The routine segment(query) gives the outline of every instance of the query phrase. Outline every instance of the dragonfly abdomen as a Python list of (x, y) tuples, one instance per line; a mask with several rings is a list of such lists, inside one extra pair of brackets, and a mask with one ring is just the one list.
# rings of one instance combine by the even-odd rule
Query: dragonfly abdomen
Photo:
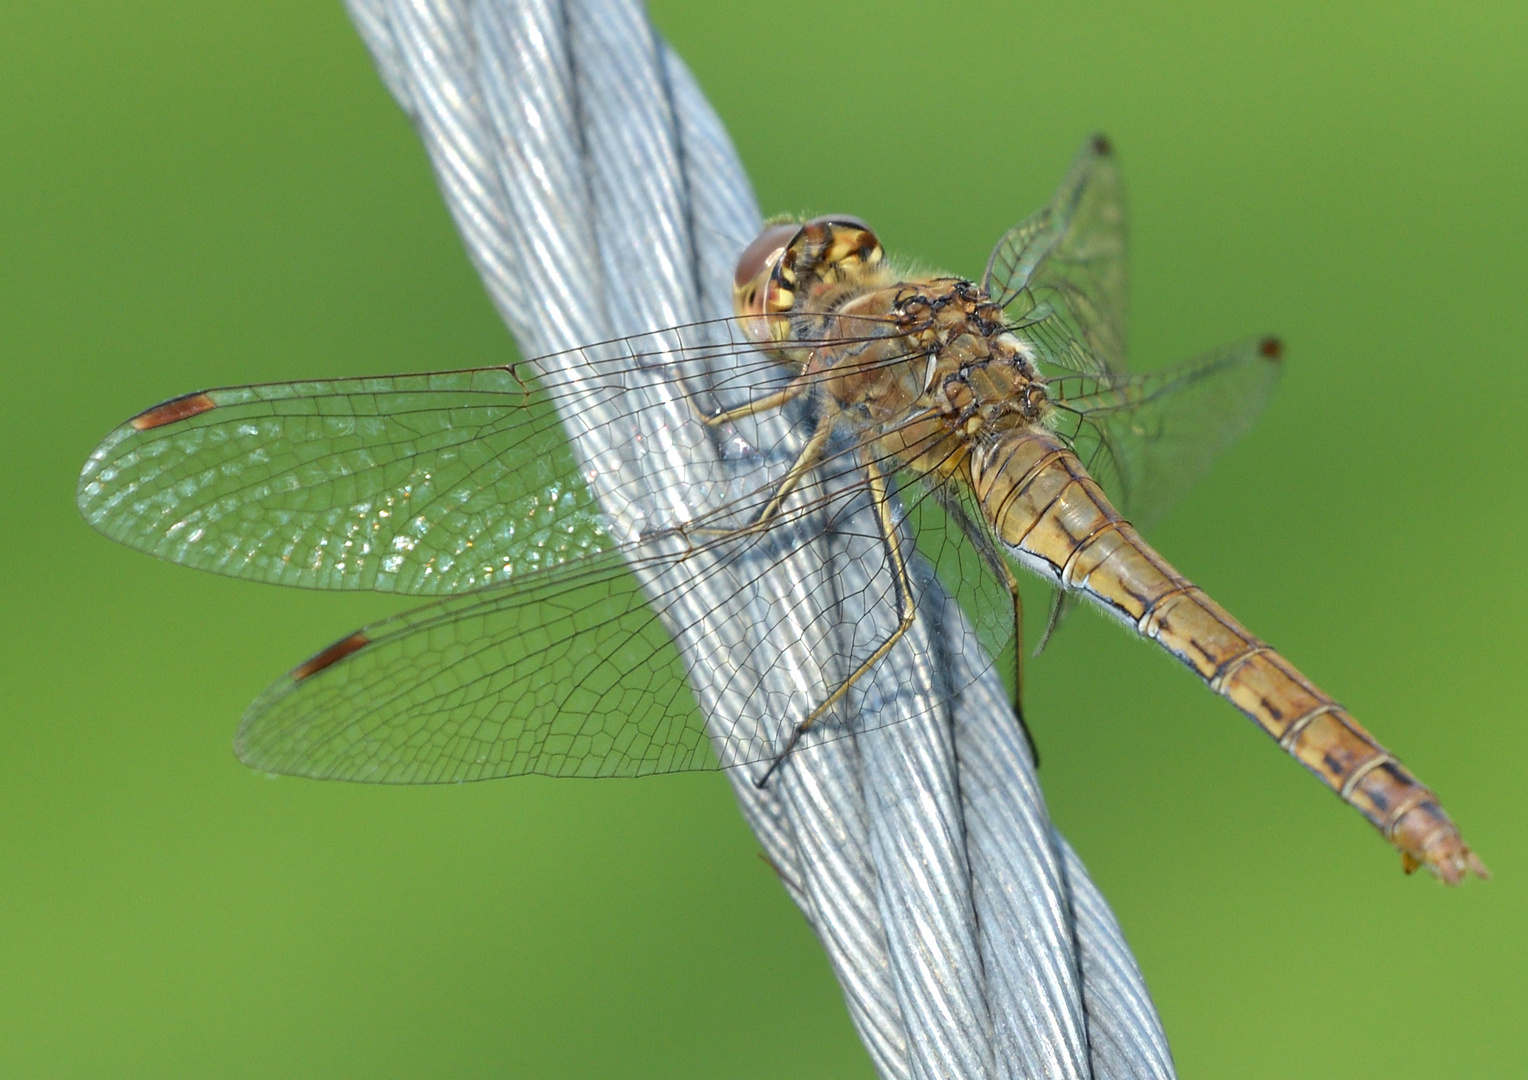
[(1165, 561), (1113, 507), (1070, 448), (1049, 431), (1032, 427), (1007, 432), (972, 452), (971, 479), (986, 519), (1019, 560), (1066, 588), (1078, 590), (1184, 663), (1364, 816), (1401, 851), (1407, 870), (1423, 864), (1450, 884), (1485, 871), (1433, 795), (1339, 705)]

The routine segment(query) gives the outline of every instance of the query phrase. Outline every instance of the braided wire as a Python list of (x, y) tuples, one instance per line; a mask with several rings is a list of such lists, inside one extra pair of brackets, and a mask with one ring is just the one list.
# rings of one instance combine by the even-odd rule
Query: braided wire
[[(881, 1077), (1171, 1079), (1175, 1074), (1159, 1020), (1115, 919), (1075, 854), (1054, 830), (1003, 688), (991, 671), (956, 673), (949, 681), (971, 687), (941, 705), (941, 665), (968, 663), (974, 631), (934, 582), (922, 591), (918, 622), (894, 657), (927, 688), (924, 698), (876, 690), (874, 672), (847, 699), (850, 709), (903, 712), (800, 754), (762, 791), (742, 769), (731, 775), (742, 812), (826, 951), (853, 1020)], [(633, 0), (347, 0), (347, 7), (389, 90), (417, 128), (451, 212), (492, 299), (528, 356), (728, 313), (731, 261), (760, 223), (752, 192), (725, 131), (688, 71)], [(736, 633), (783, 685), (819, 685), (832, 674), (798, 652), (800, 619), (839, 617), (824, 594), (869, 595), (872, 576), (887, 572), (851, 539), (806, 548), (746, 595), (708, 595), (703, 586), (676, 590), (693, 609), (679, 614), (695, 632)], [(706, 453), (705, 445), (676, 446), (671, 455), (632, 456), (605, 439), (598, 409), (571, 409), (563, 415), (578, 454), (591, 470), (644, 470), (655, 498), (683, 483), (687, 455)], [(706, 666), (719, 651), (690, 648), (680, 639), (692, 683), (716, 733), (752, 723), (731, 672)], [(660, 425), (683, 404), (639, 386), (621, 408), (641, 407)], [(567, 372), (541, 370), (565, 401)], [(615, 517), (642, 508), (606, 506)]]

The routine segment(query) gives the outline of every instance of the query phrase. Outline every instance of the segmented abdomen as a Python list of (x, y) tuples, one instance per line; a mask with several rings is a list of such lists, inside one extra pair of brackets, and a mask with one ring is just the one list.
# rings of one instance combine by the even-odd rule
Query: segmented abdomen
[(1435, 797), (1337, 703), (1308, 680), (1275, 650), (1259, 640), (1156, 553), (1118, 513), (1070, 449), (1047, 430), (1027, 429), (1008, 432), (972, 453), (972, 484), (988, 521), (1019, 560), (1094, 600), (1189, 666), (1218, 694), (1229, 700), (1380, 830), (1401, 851), (1407, 870), (1423, 864), (1450, 884), (1485, 871)]

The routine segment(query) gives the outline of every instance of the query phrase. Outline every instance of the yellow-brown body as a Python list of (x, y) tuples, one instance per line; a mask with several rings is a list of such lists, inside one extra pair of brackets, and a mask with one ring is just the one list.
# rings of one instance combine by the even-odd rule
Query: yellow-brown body
[(1424, 864), (1451, 884), (1484, 870), (1434, 796), (1340, 706), (1272, 648), (1263, 643), (1161, 557), (1116, 512), (1069, 448), (1042, 428), (1011, 432), (984, 447), (973, 457), (973, 480), (980, 503), (1005, 546), (1025, 563), (1041, 568), (1065, 588), (1078, 590), (1184, 663), (1363, 815), (1401, 852), (1408, 870)]
[(1433, 795), (1339, 705), (1178, 572), (1119, 515), (1068, 444), (1047, 425), (1051, 408), (1030, 346), (1004, 325), (1002, 310), (975, 284), (954, 277), (899, 281), (881, 260), (873, 235), (852, 219), (817, 219), (755, 267), (739, 264), (739, 313), (773, 315), (759, 333), (802, 372), (797, 385), (814, 387), (833, 423), (851, 426), (888, 471), (905, 470), (936, 486), (952, 485), (973, 495), (985, 524), (1011, 557), (1065, 589), (1079, 592), (1184, 663), (1370, 821), (1401, 852), (1407, 871), (1423, 865), (1449, 884), (1486, 871)]

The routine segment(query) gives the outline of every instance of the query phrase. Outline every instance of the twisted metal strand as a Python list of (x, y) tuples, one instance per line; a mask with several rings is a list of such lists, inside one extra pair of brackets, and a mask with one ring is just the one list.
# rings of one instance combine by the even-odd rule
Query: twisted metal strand
[[(742, 769), (730, 772), (743, 815), (823, 944), (871, 1059), (882, 1077), (1172, 1078), (1171, 1057), (1146, 989), (1112, 914), (1071, 849), (1054, 831), (1002, 687), (987, 664), (977, 665), (974, 631), (933, 580), (921, 591), (918, 623), (881, 666), (896, 677), (867, 676), (846, 700), (867, 731), (799, 752), (764, 791)], [(686, 68), (652, 28), (636, 0), (346, 0), (383, 81), (420, 133), (450, 211), (495, 304), (528, 356), (728, 313), (730, 264), (760, 222), (750, 187), (725, 132)], [(866, 533), (826, 535), (733, 596), (668, 578), (643, 583), (675, 599), (667, 612), (713, 734), (768, 724), (717, 657), (753, 649), (778, 701), (833, 676), (800, 647), (803, 619), (886, 619), (885, 610), (845, 611), (844, 598), (886, 596), (884, 560)], [(608, 438), (597, 407), (564, 413), (578, 455), (594, 475), (638, 476), (654, 498), (683, 494), (688, 465), (711, 451), (705, 443), (676, 445), (671, 455), (635, 456)], [(622, 410), (640, 406), (645, 423), (671, 429), (683, 406), (657, 386), (636, 386)], [(576, 374), (548, 366), (540, 374), (563, 394), (577, 390)], [(614, 520), (644, 510), (606, 504)], [(947, 703), (946, 685), (968, 687)]]

